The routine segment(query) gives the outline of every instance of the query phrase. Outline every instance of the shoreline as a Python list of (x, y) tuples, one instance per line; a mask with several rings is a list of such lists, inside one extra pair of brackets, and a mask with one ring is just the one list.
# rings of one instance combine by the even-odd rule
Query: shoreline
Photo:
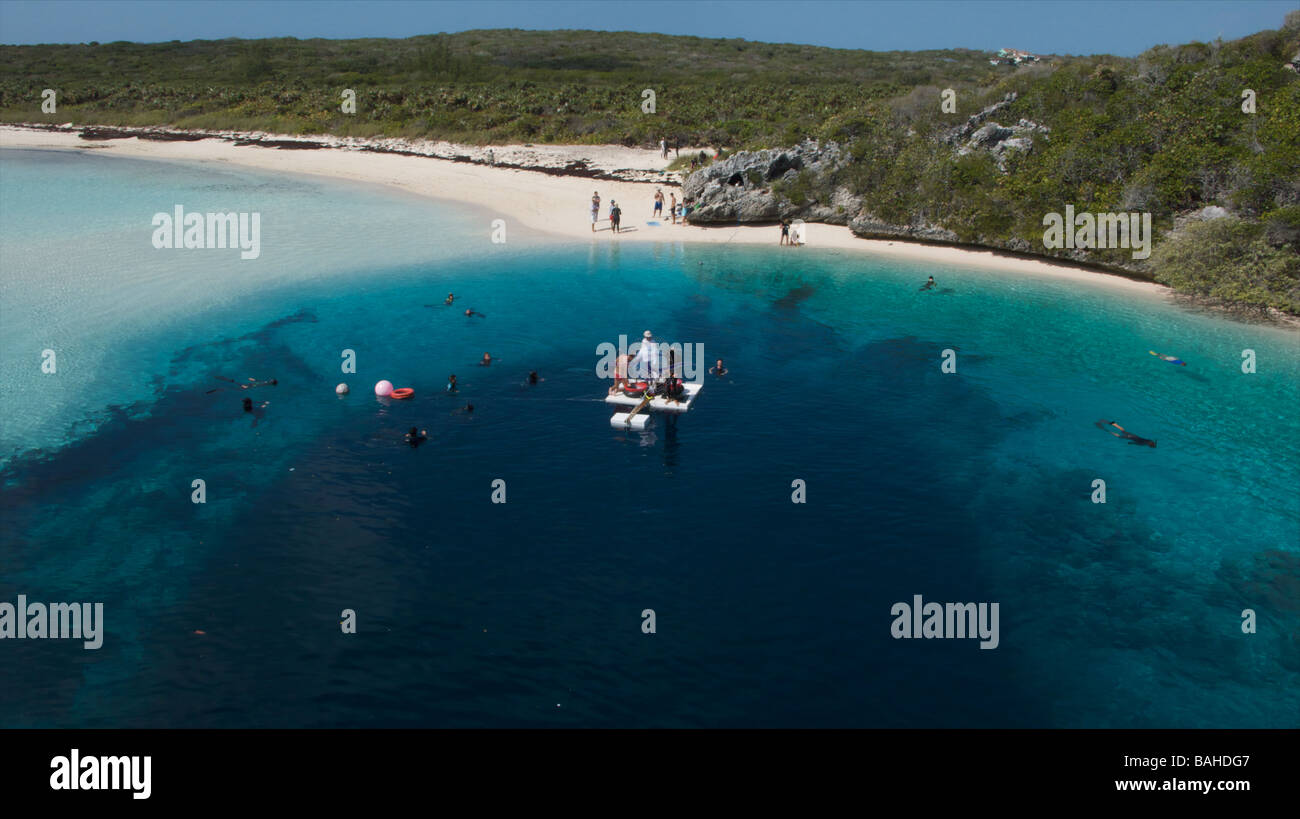
[[(680, 184), (657, 151), (616, 146), (505, 146), (477, 149), (452, 144), (328, 137), (310, 138), (239, 132), (182, 132), (159, 129), (0, 124), (0, 148), (102, 151), (109, 155), (145, 159), (223, 163), (275, 172), (290, 172), (377, 185), (425, 197), (466, 204), (554, 240), (759, 244), (777, 248), (778, 229), (772, 225), (713, 226), (653, 224), (652, 203), (656, 187), (663, 190), (666, 202)], [(877, 257), (1074, 281), (1167, 301), (1178, 294), (1166, 286), (1084, 266), (981, 249), (894, 239), (865, 239), (854, 236), (847, 226), (807, 223), (808, 248), (849, 250)], [(614, 238), (603, 215), (611, 199), (624, 203), (624, 229)], [(602, 200), (601, 230), (592, 233), (589, 206), (592, 190), (599, 190)], [(1281, 325), (1300, 328), (1300, 319), (1271, 317)], [(490, 166), (484, 157), (489, 149), (502, 161)]]

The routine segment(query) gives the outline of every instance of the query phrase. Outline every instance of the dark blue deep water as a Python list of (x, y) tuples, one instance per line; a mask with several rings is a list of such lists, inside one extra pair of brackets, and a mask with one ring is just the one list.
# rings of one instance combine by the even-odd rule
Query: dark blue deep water
[[(946, 726), (1191, 727), (1300, 726), (1300, 357), (1295, 333), (1187, 311), (1156, 298), (1080, 283), (890, 262), (855, 253), (764, 247), (514, 241), (500, 247), (451, 207), (245, 172), (27, 152), (3, 155), (3, 351), (0, 600), (103, 601), (107, 636), (97, 652), (67, 640), (0, 640), (0, 726), (445, 726)], [(647, 329), (726, 359), (730, 374), (709, 379), (694, 411), (645, 435), (611, 430), (595, 347)], [(237, 208), (247, 196), (268, 225), (263, 259), (163, 256), (148, 245), (150, 215), (180, 202)], [(891, 606), (918, 593), (928, 601), (999, 603), (1001, 643), (890, 638)], [(102, 217), (42, 207), (59, 194), (67, 201), (124, 201)], [(1128, 446), (1093, 425), (1112, 418), (1160, 446)], [(379, 378), (417, 390), (409, 402), (374, 398)], [(42, 349), (65, 350), (57, 376), (39, 373)], [(401, 442), (408, 426), (427, 427), (432, 440), (414, 451)], [(279, 384), (242, 393), (223, 379), (279, 378)], [(272, 402), (256, 420), (239, 411), (243, 395)], [(343, 349), (357, 352), (358, 374), (339, 372)], [(357, 612), (358, 634), (341, 634), (342, 610)], [(193, 479), (206, 481), (207, 504), (190, 502)], [(1107, 481), (1107, 504), (1090, 502), (1095, 478)], [(1149, 349), (1179, 354), (1187, 368), (1159, 362)], [(957, 373), (940, 372), (942, 350), (956, 351)], [(1242, 349), (1255, 350), (1257, 373), (1241, 373)], [(791, 503), (793, 480), (806, 481), (807, 504)], [(491, 503), (493, 480), (505, 480), (507, 503)], [(655, 610), (657, 633), (642, 633), (642, 610)], [(1241, 632), (1245, 608), (1256, 611), (1257, 633)], [(449, 372), (459, 375), (460, 395), (442, 393)], [(942, 284), (936, 294), (916, 291), (930, 273)], [(490, 369), (474, 366), (485, 350), (499, 359)]]

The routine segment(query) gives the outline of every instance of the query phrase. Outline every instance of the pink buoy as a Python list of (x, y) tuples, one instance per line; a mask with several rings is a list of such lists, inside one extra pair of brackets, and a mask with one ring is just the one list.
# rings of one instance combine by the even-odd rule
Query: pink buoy
[(374, 389), (376, 396), (382, 397), (386, 397), (390, 396), (394, 388), (391, 382), (387, 380), (381, 380), (376, 384)]

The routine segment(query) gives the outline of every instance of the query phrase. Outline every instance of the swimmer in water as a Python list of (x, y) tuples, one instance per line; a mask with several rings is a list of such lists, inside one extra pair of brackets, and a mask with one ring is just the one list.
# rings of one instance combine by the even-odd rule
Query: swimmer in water
[(718, 359), (715, 365), (709, 369), (709, 373), (720, 377), (726, 374), (728, 371), (725, 367), (722, 359)]
[(269, 405), (270, 401), (265, 401), (258, 405), (254, 405), (251, 399), (246, 397), (242, 401), (243, 411), (253, 416), (252, 426), (256, 426), (259, 420), (265, 416), (264, 408)]
[(253, 383), (239, 385), (241, 389), (247, 389), (259, 386), (271, 385), (273, 386), (278, 384), (278, 379), (271, 379), (267, 381), (257, 382), (250, 378), (249, 380)]
[(1157, 353), (1153, 350), (1148, 352), (1164, 361), (1182, 366), (1186, 366), (1185, 362), (1173, 356)]
[(933, 276), (929, 276), (927, 282), (923, 284), (920, 290), (928, 290), (936, 287), (936, 283)]
[(528, 384), (533, 385), (537, 384), (540, 381), (544, 381), (544, 379), (540, 379), (536, 371), (531, 371), (528, 376), (527, 380)]
[[(1095, 423), (1100, 428), (1118, 438), (1126, 440), (1131, 444), (1136, 445), (1144, 445), (1152, 448), (1156, 448), (1156, 441), (1140, 437), (1130, 433), (1117, 423), (1112, 421), (1101, 420)], [(1119, 430), (1118, 434), (1111, 429), (1107, 429), (1107, 425)]]
[(457, 414), (472, 414), (474, 411), (474, 407), (472, 404), (468, 404), (464, 407), (454, 411)]
[(466, 309), (464, 315), (467, 317), (471, 317), (476, 316), (481, 317), (485, 317), (484, 314), (475, 311), (471, 309)]
[(453, 374), (449, 376), (449, 381), (445, 390), (449, 393), (454, 393), (458, 392), (457, 381), (456, 376)]
[(490, 366), (493, 359), (489, 353), (485, 352), (479, 366)]
[(453, 304), (454, 298), (454, 294), (449, 293), (445, 300), (444, 304), (449, 306)]
[(411, 427), (405, 436), (405, 440), (412, 448), (416, 448), (427, 440), (427, 430), (419, 430), (415, 427)]

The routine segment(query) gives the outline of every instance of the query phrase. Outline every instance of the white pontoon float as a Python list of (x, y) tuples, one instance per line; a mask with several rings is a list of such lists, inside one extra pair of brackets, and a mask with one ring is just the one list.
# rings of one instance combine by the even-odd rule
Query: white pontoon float
[(640, 397), (627, 395), (622, 391), (607, 394), (604, 400), (609, 405), (630, 408), (625, 411), (615, 413), (611, 418), (611, 427), (619, 429), (643, 430), (651, 423), (651, 412), (661, 412), (675, 414), (685, 413), (691, 409), (702, 388), (702, 384), (683, 382), (684, 395), (678, 401), (659, 395)]

